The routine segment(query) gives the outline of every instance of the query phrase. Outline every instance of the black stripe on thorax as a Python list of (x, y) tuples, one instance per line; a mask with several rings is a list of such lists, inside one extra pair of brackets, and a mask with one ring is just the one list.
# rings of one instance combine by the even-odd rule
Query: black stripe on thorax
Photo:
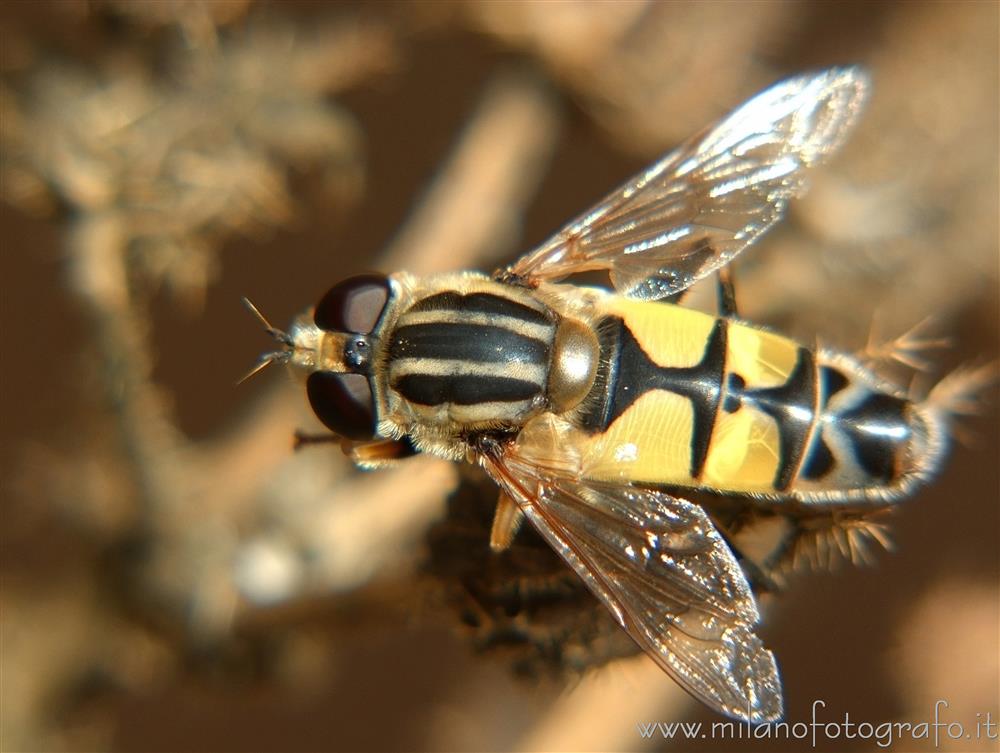
[(392, 332), (388, 351), (390, 361), (400, 359), (437, 359), (458, 360), (478, 363), (547, 364), (549, 359), (549, 345), (540, 340), (501, 326), (443, 321), (400, 326)]
[(409, 310), (414, 312), (433, 311), (447, 311), (477, 313), (496, 316), (508, 316), (528, 323), (541, 324), (553, 324), (552, 317), (546, 312), (508, 298), (489, 293), (479, 292), (462, 295), (456, 291), (445, 291), (417, 301)]
[(420, 405), (439, 405), (447, 403), (463, 405), (497, 402), (506, 403), (523, 401), (534, 397), (540, 393), (540, 386), (534, 382), (508, 377), (480, 376), (476, 375), (442, 375), (408, 374), (394, 381), (393, 388), (409, 401)]

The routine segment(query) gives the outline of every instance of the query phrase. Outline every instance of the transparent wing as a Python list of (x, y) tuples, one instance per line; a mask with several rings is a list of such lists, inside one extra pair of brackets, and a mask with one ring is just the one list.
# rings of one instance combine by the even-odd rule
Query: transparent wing
[(574, 478), (557, 457), (547, 466), (525, 456), (516, 445), (483, 454), (482, 462), (493, 478), (520, 507), (535, 527), (609, 609), (637, 644), (686, 690), (717, 711), (739, 719), (760, 722), (779, 720), (782, 714), (781, 687), (775, 660), (752, 630), (760, 617), (744, 574), (721, 536), (699, 506), (660, 492)]
[(627, 296), (651, 300), (677, 293), (724, 265), (763, 234), (783, 215), (787, 201), (803, 191), (802, 169), (817, 163), (840, 146), (862, 107), (868, 87), (868, 76), (858, 67), (830, 69), (785, 80), (759, 94), (708, 131), (692, 139), (607, 196), (603, 201), (562, 229), (557, 235), (507, 268), (500, 276), (531, 281), (554, 280), (586, 270), (609, 269), (614, 287)]

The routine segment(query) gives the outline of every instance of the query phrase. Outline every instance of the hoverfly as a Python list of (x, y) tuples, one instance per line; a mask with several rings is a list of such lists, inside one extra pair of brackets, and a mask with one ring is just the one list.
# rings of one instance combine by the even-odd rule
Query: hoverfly
[[(684, 499), (685, 490), (741, 496), (747, 505), (803, 513), (883, 509), (938, 469), (949, 411), (881, 379), (855, 357), (795, 342), (737, 318), (726, 265), (779, 220), (789, 200), (803, 191), (803, 172), (838, 149), (862, 109), (869, 83), (864, 70), (848, 66), (792, 77), (766, 90), (623, 185), (539, 247), (491, 276), (469, 271), (421, 278), (405, 273), (357, 276), (336, 285), (286, 333), (267, 327), (282, 349), (262, 356), (259, 367), (278, 360), (305, 374), (310, 406), (358, 465), (374, 469), (420, 451), (480, 464), (501, 489), (490, 542), (495, 551), (507, 547), (525, 516), (570, 566), (645, 652), (687, 691), (720, 713), (755, 722), (778, 720), (784, 705), (775, 659), (754, 631), (760, 615), (746, 573), (707, 509)], [(676, 305), (685, 289), (714, 272), (720, 278), (720, 311), (717, 317)], [(608, 270), (614, 291), (558, 283), (565, 277), (589, 270)]]

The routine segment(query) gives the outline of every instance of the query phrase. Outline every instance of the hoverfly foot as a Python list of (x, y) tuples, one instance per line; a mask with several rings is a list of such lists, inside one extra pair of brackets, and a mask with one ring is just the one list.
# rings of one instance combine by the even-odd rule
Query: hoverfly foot
[(332, 443), (343, 443), (344, 441), (341, 437), (333, 433), (317, 434), (311, 434), (298, 430), (293, 434), (293, 450), (297, 452), (306, 446), (310, 445)]
[(933, 337), (928, 332), (933, 319), (928, 317), (898, 336), (887, 340), (881, 339), (877, 332), (877, 321), (873, 318), (867, 343), (857, 355), (858, 360), (866, 367), (875, 370), (880, 364), (897, 363), (915, 372), (929, 372), (934, 362), (925, 355), (931, 351), (944, 349), (952, 345), (947, 337)]
[(508, 268), (504, 268), (495, 270), (492, 276), (497, 282), (508, 285), (530, 289), (534, 289), (538, 287), (537, 281), (533, 281), (526, 276), (514, 272)]
[(739, 318), (736, 297), (734, 279), (735, 276), (731, 267), (722, 267), (717, 272), (717, 287), (719, 315), (724, 318)]

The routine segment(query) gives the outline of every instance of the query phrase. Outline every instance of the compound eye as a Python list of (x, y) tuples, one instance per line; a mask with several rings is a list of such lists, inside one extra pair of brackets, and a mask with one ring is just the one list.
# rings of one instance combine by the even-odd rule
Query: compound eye
[(307, 380), (307, 395), (313, 411), (323, 424), (340, 436), (355, 440), (371, 440), (375, 434), (374, 402), (372, 392), (367, 378), (359, 374), (326, 372), (321, 371), (310, 374)]
[(353, 277), (338, 283), (326, 293), (317, 305), (314, 312), (314, 322), (320, 328), (327, 331), (367, 334), (371, 332), (376, 326), (389, 298), (390, 290), (388, 278), (382, 275), (368, 274)]

